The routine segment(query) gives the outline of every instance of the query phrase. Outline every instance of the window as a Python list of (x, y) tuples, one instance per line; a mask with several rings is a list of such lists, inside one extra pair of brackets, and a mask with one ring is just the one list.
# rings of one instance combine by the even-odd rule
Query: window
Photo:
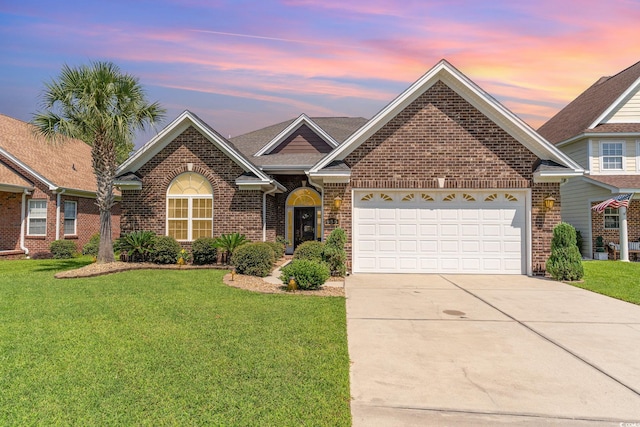
[(617, 208), (606, 208), (604, 212), (604, 229), (619, 229), (619, 212)]
[(73, 201), (64, 201), (64, 235), (75, 235), (76, 233), (77, 204), (77, 202)]
[(213, 237), (213, 211), (212, 207), (213, 201), (212, 187), (204, 176), (192, 172), (188, 172), (180, 175), (173, 180), (169, 187), (167, 194), (167, 235), (182, 241), (191, 241), (201, 237)]
[(623, 142), (611, 142), (605, 143), (601, 143), (602, 159), (602, 170), (623, 170)]
[(47, 200), (29, 200), (28, 205), (28, 211), (27, 234), (34, 236), (46, 236), (47, 209)]

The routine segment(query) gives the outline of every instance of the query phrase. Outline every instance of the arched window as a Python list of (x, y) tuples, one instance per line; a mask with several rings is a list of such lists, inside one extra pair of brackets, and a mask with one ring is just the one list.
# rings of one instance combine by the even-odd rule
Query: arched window
[(213, 193), (211, 185), (205, 177), (197, 173), (187, 172), (176, 177), (169, 186), (167, 193), (167, 235), (181, 241), (191, 241), (201, 237), (213, 237)]

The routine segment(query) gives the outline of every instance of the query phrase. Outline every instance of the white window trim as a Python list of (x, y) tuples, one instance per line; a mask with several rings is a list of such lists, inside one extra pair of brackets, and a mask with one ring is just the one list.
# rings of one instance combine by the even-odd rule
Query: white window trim
[[(206, 220), (211, 219), (212, 225), (212, 236), (213, 234), (213, 195), (209, 196), (201, 195), (167, 195), (166, 212), (166, 222), (165, 227), (167, 236), (169, 236), (169, 220), (187, 220), (187, 240), (179, 239), (175, 239), (180, 242), (189, 242), (193, 241), (193, 220)], [(193, 199), (212, 199), (212, 218), (194, 218), (192, 214), (193, 212)], [(168, 199), (187, 199), (188, 203), (188, 214), (187, 218), (169, 218), (169, 206)]]
[[(28, 201), (27, 218), (27, 236), (47, 236), (48, 217), (47, 213), (48, 205), (48, 201), (45, 199), (31, 199)], [(43, 234), (31, 234), (31, 219), (45, 219), (45, 230)], [(45, 202), (45, 213), (44, 217), (38, 216), (32, 216), (31, 211), (31, 206), (32, 202)]]
[[(603, 229), (606, 230), (619, 230), (620, 218), (620, 214), (618, 209), (614, 208), (606, 208), (604, 212), (603, 213)], [(606, 217), (608, 216), (613, 217), (617, 216), (618, 218), (618, 227), (607, 227), (606, 224)], [(615, 209), (617, 213), (613, 214), (608, 214), (606, 213), (606, 209)]]
[[(604, 174), (609, 173), (614, 174), (626, 171), (626, 141), (622, 140), (599, 140), (599, 171)], [(621, 159), (622, 169), (604, 169), (604, 159), (603, 148), (604, 144), (621, 144)], [(617, 156), (605, 156), (608, 157), (619, 157)]]
[[(78, 208), (77, 201), (64, 201), (63, 206), (64, 217), (63, 222), (63, 227), (64, 235), (67, 236), (72, 236), (77, 235), (77, 226)], [(73, 233), (66, 233), (66, 229), (65, 224), (66, 220), (72, 218), (67, 218), (66, 211), (66, 205), (67, 203), (72, 204), (75, 206), (74, 211), (75, 215), (72, 219), (74, 220)]]

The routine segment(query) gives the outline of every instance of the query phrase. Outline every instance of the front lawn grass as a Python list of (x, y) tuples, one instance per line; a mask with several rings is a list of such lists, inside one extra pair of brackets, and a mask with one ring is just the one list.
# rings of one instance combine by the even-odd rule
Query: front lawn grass
[(640, 304), (640, 263), (632, 262), (608, 261), (588, 261), (583, 263), (585, 274), (583, 283), (571, 282), (572, 285), (612, 297), (636, 304)]
[(228, 287), (222, 283), (223, 272), (212, 270), (139, 270), (86, 279), (55, 280), (52, 275), (61, 269), (77, 268), (89, 262), (87, 258), (60, 261), (48, 260), (0, 261), (0, 425), (329, 425), (350, 425), (349, 394), (345, 302), (343, 298), (259, 294)]

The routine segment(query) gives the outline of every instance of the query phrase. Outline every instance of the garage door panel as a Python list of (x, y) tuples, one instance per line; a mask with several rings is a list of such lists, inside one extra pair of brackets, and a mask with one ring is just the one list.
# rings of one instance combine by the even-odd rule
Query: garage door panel
[[(525, 264), (522, 259), (525, 252), (525, 236), (526, 222), (525, 207), (526, 193), (509, 191), (511, 198), (504, 197), (504, 192), (484, 190), (452, 191), (424, 190), (383, 190), (393, 201), (389, 201), (380, 195), (362, 200), (364, 192), (354, 198), (354, 272), (488, 273), (524, 274)], [(376, 193), (374, 189), (365, 193)]]

